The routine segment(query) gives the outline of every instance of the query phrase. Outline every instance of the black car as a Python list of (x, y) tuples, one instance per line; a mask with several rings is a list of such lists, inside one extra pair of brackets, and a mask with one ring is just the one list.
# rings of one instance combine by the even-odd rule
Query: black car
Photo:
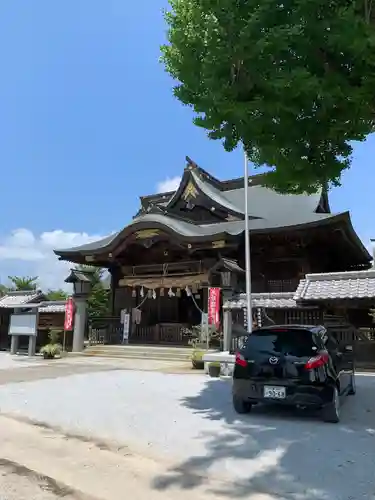
[(275, 403), (305, 408), (321, 408), (324, 421), (337, 423), (340, 418), (340, 397), (349, 394), (355, 394), (355, 374), (352, 345), (339, 345), (334, 336), (322, 326), (288, 325), (273, 325), (254, 330), (247, 338), (243, 347), (236, 354), (233, 376), (233, 407), (239, 413), (249, 413), (255, 403)]

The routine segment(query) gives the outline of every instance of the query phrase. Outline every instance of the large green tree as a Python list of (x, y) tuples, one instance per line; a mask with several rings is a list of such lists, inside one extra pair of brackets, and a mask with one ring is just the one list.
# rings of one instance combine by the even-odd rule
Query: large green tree
[(12, 283), (11, 288), (19, 291), (23, 291), (36, 290), (37, 288), (38, 283), (37, 282), (38, 278), (37, 276), (33, 277), (27, 276), (8, 276), (8, 277), (11, 282)]
[(162, 59), (168, 72), (177, 82), (173, 93), (182, 103), (193, 108), (197, 125), (206, 129), (210, 138), (222, 140), (227, 151), (231, 151), (241, 144), (256, 167), (266, 165), (273, 168), (267, 179), (269, 184), (282, 191), (311, 191), (320, 186), (339, 184), (342, 171), (350, 165), (352, 149), (351, 141), (363, 141), (374, 129), (375, 93), (375, 4), (370, 0), (209, 0), (169, 0), (171, 7), (165, 15), (168, 26), (168, 44), (162, 47)]

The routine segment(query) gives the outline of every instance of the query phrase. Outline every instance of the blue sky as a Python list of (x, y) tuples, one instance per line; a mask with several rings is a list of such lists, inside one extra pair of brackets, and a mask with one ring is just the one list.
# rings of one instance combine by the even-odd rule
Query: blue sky
[[(220, 143), (208, 141), (203, 130), (193, 127), (191, 112), (174, 99), (171, 92), (172, 82), (159, 62), (159, 47), (165, 40), (165, 26), (161, 11), (167, 4), (166, 0), (139, 0), (135, 3), (118, 0), (66, 0), (62, 2), (47, 0), (3, 0), (0, 4), (0, 48), (2, 67), (0, 83), (0, 159), (2, 167), (2, 216), (0, 224), (0, 282), (9, 274), (38, 273), (46, 285), (53, 286), (61, 278), (50, 250), (52, 246), (73, 241), (77, 243), (117, 230), (127, 223), (138, 207), (138, 195), (154, 193), (159, 182), (181, 175), (187, 155), (219, 178), (229, 178), (241, 175), (243, 166), (240, 152), (225, 153)], [(352, 169), (343, 176), (343, 186), (330, 194), (332, 211), (351, 210), (355, 227), (367, 245), (369, 237), (375, 236), (372, 225), (375, 202), (373, 192), (374, 174), (371, 168), (375, 140), (372, 136), (367, 142), (356, 146)]]

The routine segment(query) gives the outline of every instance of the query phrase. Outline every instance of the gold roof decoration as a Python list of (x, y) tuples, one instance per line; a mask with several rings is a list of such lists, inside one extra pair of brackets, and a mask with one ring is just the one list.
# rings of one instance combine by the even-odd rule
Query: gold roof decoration
[(239, 217), (229, 214), (228, 215), (225, 220), (229, 222), (235, 221), (239, 221), (240, 219)]
[(182, 198), (186, 201), (190, 198), (196, 198), (198, 194), (198, 190), (197, 189), (194, 185), (192, 181), (189, 181), (182, 195)]
[(212, 248), (216, 249), (223, 248), (224, 248), (226, 244), (225, 240), (216, 240), (218, 241), (213, 241), (212, 244)]
[(145, 239), (152, 238), (159, 235), (160, 233), (161, 232), (157, 229), (144, 229), (146, 230), (141, 230), (134, 232), (136, 239)]

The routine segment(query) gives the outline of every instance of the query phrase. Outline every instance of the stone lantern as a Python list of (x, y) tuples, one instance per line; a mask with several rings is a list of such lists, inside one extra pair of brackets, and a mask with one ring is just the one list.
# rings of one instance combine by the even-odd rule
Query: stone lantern
[[(222, 292), (222, 298), (223, 304), (232, 299), (233, 295), (238, 291), (238, 279), (240, 275), (244, 274), (244, 270), (240, 267), (236, 261), (222, 257), (210, 270), (210, 282), (217, 284), (220, 280), (220, 285)], [(223, 332), (224, 336), (223, 343), (224, 352), (230, 352), (232, 331), (232, 311), (228, 308), (223, 308)]]
[(72, 351), (75, 352), (82, 352), (84, 348), (84, 337), (87, 321), (87, 300), (92, 289), (93, 275), (93, 271), (83, 271), (76, 269), (71, 269), (71, 272), (64, 282), (73, 284), (73, 296), (75, 307), (74, 329)]

